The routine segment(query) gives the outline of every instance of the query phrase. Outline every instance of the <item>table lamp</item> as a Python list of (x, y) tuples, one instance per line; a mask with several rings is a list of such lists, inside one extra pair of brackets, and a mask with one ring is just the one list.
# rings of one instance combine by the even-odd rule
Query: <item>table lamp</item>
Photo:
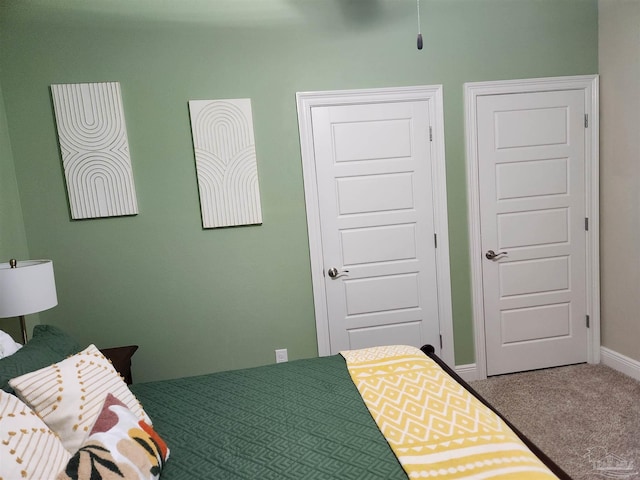
[(24, 315), (41, 312), (57, 305), (57, 298), (52, 260), (39, 260), (17, 261), (13, 259), (6, 263), (0, 264), (0, 318), (20, 317), (23, 344), (27, 343), (27, 333)]

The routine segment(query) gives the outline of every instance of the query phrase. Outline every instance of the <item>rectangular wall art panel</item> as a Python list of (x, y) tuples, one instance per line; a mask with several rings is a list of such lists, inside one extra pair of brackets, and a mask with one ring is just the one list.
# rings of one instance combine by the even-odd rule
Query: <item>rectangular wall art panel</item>
[(133, 215), (138, 214), (138, 209), (130, 157), (124, 114), (119, 83), (115, 82), (101, 83), (63, 84), (51, 86), (59, 140), (72, 218), (79, 219)]
[(203, 228), (211, 228), (255, 224), (261, 224), (262, 220), (251, 104), (250, 99), (228, 99), (224, 100), (189, 101), (190, 112), (200, 198)]

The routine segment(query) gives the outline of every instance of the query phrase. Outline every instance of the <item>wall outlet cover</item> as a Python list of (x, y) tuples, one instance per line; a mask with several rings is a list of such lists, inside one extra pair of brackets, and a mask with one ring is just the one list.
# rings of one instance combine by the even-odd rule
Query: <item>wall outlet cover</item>
[(288, 360), (288, 354), (287, 349), (276, 349), (275, 351), (276, 359), (276, 363), (280, 363), (289, 361)]

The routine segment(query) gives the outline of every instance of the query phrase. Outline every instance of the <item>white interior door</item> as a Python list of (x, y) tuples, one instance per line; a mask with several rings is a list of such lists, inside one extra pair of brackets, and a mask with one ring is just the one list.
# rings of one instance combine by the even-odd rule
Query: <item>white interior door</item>
[(481, 260), (486, 351), (486, 373), (490, 375), (584, 362), (588, 359), (587, 281), (586, 174), (586, 111), (584, 89), (486, 95), (477, 97), (477, 149), (481, 246)]
[[(446, 220), (446, 208), (442, 213), (442, 187), (433, 179), (439, 175), (434, 160), (438, 155), (437, 143), (433, 141), (434, 102), (427, 99), (362, 98), (362, 93), (351, 100), (310, 106), (307, 122), (301, 122), (301, 138), (305, 157), (305, 123), (310, 126), (308, 147), (313, 164), (305, 167), (306, 178), (307, 214), (310, 226), (318, 221), (318, 264), (314, 273), (316, 313), (326, 312), (326, 325), (316, 320), (319, 327), (319, 348), (322, 355), (321, 335), (326, 326), (329, 355), (343, 350), (390, 344), (433, 345), (440, 354), (443, 311), (446, 318), (444, 335), (451, 338), (448, 259), (444, 269), (436, 245), (438, 230)], [(314, 230), (310, 229), (310, 244), (314, 260)], [(445, 232), (438, 243), (447, 242)], [(308, 201), (315, 195), (318, 203)], [(452, 350), (446, 355), (452, 359)]]
[(313, 132), (322, 233), (331, 351), (336, 353), (342, 350), (389, 344), (407, 344), (420, 346), (426, 343), (439, 344), (439, 331), (429, 132), (429, 106), (427, 102), (396, 102), (359, 105), (317, 107), (312, 110)]

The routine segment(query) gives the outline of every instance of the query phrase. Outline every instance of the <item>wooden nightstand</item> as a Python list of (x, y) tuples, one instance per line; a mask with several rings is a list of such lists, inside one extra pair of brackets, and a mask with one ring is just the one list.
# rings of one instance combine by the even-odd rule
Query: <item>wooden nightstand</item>
[(128, 385), (132, 384), (131, 363), (131, 358), (138, 348), (137, 344), (136, 345), (127, 346), (108, 348), (100, 349), (101, 353), (108, 359), (109, 359), (116, 370), (123, 378)]

